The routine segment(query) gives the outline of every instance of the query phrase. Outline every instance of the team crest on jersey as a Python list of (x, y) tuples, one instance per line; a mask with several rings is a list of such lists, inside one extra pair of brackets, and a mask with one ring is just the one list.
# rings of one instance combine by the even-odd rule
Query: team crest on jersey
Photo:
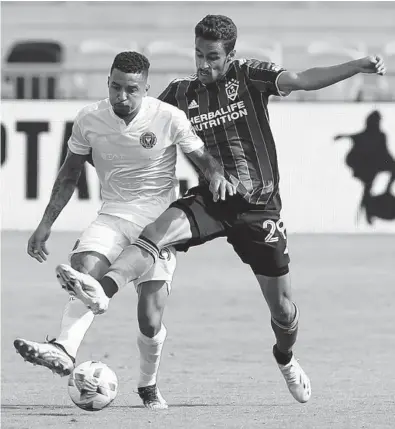
[(144, 148), (149, 149), (150, 149), (156, 145), (157, 139), (155, 134), (151, 132), (144, 132), (140, 137), (140, 143)]
[(225, 86), (226, 93), (228, 98), (233, 101), (235, 100), (238, 94), (239, 84), (239, 82), (234, 79), (232, 79), (226, 83)]
[(165, 247), (164, 248), (163, 247), (159, 253), (159, 255), (160, 259), (168, 261), (170, 261), (171, 257), (171, 252), (169, 248)]

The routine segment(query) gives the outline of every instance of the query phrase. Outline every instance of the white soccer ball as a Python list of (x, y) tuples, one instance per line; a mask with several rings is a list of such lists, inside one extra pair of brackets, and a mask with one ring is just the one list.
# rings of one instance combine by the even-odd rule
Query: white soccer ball
[(72, 372), (69, 377), (68, 386), (68, 390), (70, 397), (75, 404), (82, 409), (89, 411), (98, 411), (108, 406), (116, 397), (118, 389), (118, 380), (116, 374), (104, 363), (96, 361), (86, 361), (77, 366)]

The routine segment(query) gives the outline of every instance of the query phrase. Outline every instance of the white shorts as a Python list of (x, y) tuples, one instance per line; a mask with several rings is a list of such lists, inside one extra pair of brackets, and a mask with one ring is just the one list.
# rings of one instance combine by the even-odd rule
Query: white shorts
[[(93, 251), (104, 255), (109, 261), (111, 265), (125, 248), (136, 241), (143, 229), (143, 227), (132, 222), (118, 217), (106, 214), (99, 214), (95, 221), (92, 222), (77, 241), (69, 256), (77, 253)], [(171, 251), (169, 259), (159, 259), (151, 269), (144, 275), (134, 282), (137, 290), (138, 285), (147, 281), (154, 280), (158, 280), (167, 282), (168, 291), (170, 292), (170, 286), (176, 266), (176, 252), (174, 248), (170, 248)]]

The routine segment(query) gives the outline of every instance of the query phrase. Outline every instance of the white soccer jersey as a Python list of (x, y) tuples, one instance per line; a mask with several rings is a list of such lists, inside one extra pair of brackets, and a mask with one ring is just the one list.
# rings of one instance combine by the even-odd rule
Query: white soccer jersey
[(99, 212), (116, 216), (144, 225), (154, 220), (175, 200), (178, 182), (175, 173), (178, 143), (185, 154), (202, 147), (203, 143), (193, 130), (184, 112), (175, 107), (151, 97), (144, 97), (140, 111), (128, 126), (115, 114), (108, 99), (103, 100), (83, 108), (76, 117), (68, 146), (73, 153), (85, 155), (92, 151), (93, 160), (101, 184), (103, 204)]

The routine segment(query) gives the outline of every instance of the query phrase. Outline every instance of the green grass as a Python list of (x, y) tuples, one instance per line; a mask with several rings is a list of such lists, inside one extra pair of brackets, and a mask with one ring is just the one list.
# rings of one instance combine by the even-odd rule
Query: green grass
[(65, 261), (78, 233), (54, 233), (50, 240), (50, 260), (42, 266), (25, 254), (28, 233), (3, 232), (2, 241), (2, 428), (9, 429), (76, 428), (81, 429), (172, 429), (241, 428), (300, 429), (358, 428), (377, 429), (394, 427), (395, 404), (395, 384), (393, 357), (395, 349), (394, 326), (394, 236), (323, 236), (294, 235), (289, 238), (294, 297), (301, 310), (299, 337), (295, 354), (311, 378), (313, 395), (308, 404), (299, 404), (290, 395), (271, 355), (274, 339), (270, 326), (270, 315), (249, 267), (242, 264), (223, 239), (180, 255), (172, 294), (164, 316), (168, 332), (160, 370), (159, 386), (170, 407), (168, 411), (154, 412), (143, 409), (135, 391), (138, 372), (136, 301), (135, 291), (131, 286), (115, 297), (107, 314), (96, 318), (82, 345), (77, 361), (101, 359), (117, 372), (120, 383), (119, 394), (111, 407), (96, 413), (85, 412), (72, 405), (67, 393), (67, 380), (54, 376), (47, 369), (26, 364), (14, 351), (13, 340), (17, 337), (38, 340), (57, 335), (62, 311), (68, 297), (57, 284), (54, 274), (55, 264)]

